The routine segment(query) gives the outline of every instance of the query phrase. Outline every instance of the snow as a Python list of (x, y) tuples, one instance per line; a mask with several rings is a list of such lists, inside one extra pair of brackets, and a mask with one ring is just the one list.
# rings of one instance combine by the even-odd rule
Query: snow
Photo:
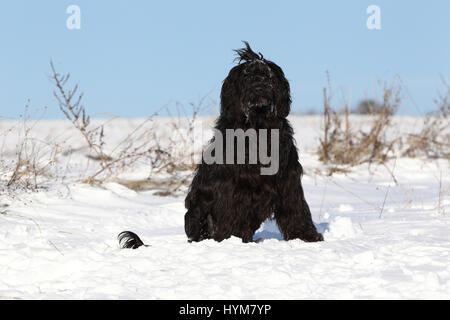
[[(284, 241), (274, 221), (268, 221), (254, 234), (258, 242), (245, 244), (235, 237), (219, 243), (209, 240), (198, 243), (188, 243), (184, 231), (184, 197), (155, 197), (152, 190), (136, 192), (112, 181), (96, 187), (77, 182), (79, 164), (71, 166), (67, 178), (55, 181), (37, 192), (24, 191), (6, 192), (0, 195), (0, 299), (347, 299), (450, 299), (450, 227), (449, 164), (447, 160), (434, 160), (397, 158), (395, 166), (396, 185), (388, 169), (394, 167), (393, 160), (385, 166), (359, 166), (349, 173), (330, 176), (316, 174), (314, 169), (322, 166), (314, 153), (320, 132), (320, 118), (295, 116), (293, 123), (304, 169), (303, 186), (318, 230), (324, 234), (325, 242), (305, 243), (300, 240)], [(71, 144), (74, 149), (83, 143), (69, 128), (69, 123), (49, 120), (36, 130), (44, 136), (65, 131), (60, 139), (75, 139)], [(134, 231), (149, 246), (133, 250), (118, 249), (117, 235), (124, 230)], [(135, 119), (110, 124), (118, 139), (120, 130), (125, 132), (137, 124)], [(403, 127), (416, 127), (417, 118), (400, 118), (396, 119)], [(79, 153), (71, 159), (84, 159)], [(104, 131), (108, 138), (108, 126)]]

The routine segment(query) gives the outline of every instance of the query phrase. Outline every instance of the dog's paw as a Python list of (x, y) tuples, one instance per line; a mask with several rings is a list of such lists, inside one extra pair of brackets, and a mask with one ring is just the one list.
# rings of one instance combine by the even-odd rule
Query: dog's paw
[(315, 232), (314, 233), (302, 234), (304, 235), (297, 237), (306, 242), (315, 242), (324, 241), (323, 235), (319, 233)]
[(189, 243), (196, 242), (200, 241), (195, 239), (196, 238), (189, 237), (188, 240)]
[(324, 238), (322, 234), (318, 233), (315, 241), (324, 241)]
[(321, 233), (317, 233), (311, 236), (304, 240), (310, 242), (315, 242), (324, 241), (323, 235)]

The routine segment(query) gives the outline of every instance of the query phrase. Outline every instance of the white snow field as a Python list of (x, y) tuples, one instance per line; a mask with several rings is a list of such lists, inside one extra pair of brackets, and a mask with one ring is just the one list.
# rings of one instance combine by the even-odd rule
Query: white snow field
[[(254, 236), (262, 242), (245, 244), (235, 237), (219, 243), (209, 240), (198, 243), (188, 243), (184, 231), (184, 197), (162, 197), (153, 195), (153, 190), (136, 192), (116, 182), (110, 182), (94, 187), (78, 181), (80, 165), (56, 165), (54, 171), (64, 171), (65, 178), (47, 182), (45, 187), (35, 192), (22, 190), (4, 191), (0, 196), (0, 299), (450, 299), (450, 180), (448, 160), (399, 158), (388, 162), (386, 166), (362, 165), (345, 174), (321, 175), (315, 170), (323, 167), (315, 152), (320, 134), (320, 117), (291, 117), (304, 170), (303, 185), (318, 230), (324, 234), (325, 242), (307, 243), (300, 240), (283, 241), (274, 221), (265, 222)], [(39, 121), (33, 129), (43, 140), (63, 133), (60, 138), (75, 149), (84, 142), (66, 121)], [(125, 229), (137, 233), (148, 246), (133, 250), (119, 249), (117, 235)], [(105, 129), (106, 139), (118, 139), (136, 125), (137, 121), (125, 119), (110, 123)], [(397, 117), (398, 128), (417, 129), (422, 119)], [(15, 143), (13, 138), (7, 138), (2, 149), (4, 159), (14, 156), (6, 150)], [(148, 170), (143, 165), (133, 177), (147, 174)], [(82, 151), (72, 156), (75, 162), (85, 158)], [(12, 123), (0, 122), (0, 133)]]

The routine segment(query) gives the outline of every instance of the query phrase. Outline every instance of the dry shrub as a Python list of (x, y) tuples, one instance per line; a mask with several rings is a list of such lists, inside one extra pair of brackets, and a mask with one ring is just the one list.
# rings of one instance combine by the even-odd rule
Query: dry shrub
[(380, 107), (367, 118), (370, 122), (368, 128), (359, 128), (352, 125), (350, 118), (348, 104), (345, 105), (344, 112), (340, 113), (336, 112), (331, 106), (331, 99), (328, 95), (326, 87), (323, 91), (324, 98), (323, 129), (323, 135), (320, 140), (320, 145), (318, 151), (319, 157), (322, 162), (338, 166), (344, 165), (353, 166), (369, 162), (384, 163), (392, 152), (397, 139), (388, 139), (386, 132), (388, 128), (392, 125), (392, 119), (401, 104), (400, 92), (400, 88), (394, 81), (389, 85), (385, 84), (383, 88), (382, 103), (376, 103)]
[[(0, 159), (0, 191), (24, 189), (35, 191), (43, 186), (44, 181), (49, 181), (53, 176), (50, 169), (56, 163), (58, 155), (62, 152), (60, 147), (55, 141), (45, 141), (48, 139), (40, 139), (33, 137), (32, 133), (33, 129), (39, 120), (31, 120), (41, 111), (45, 111), (46, 107), (41, 110), (39, 109), (32, 114), (29, 114), (29, 106), (26, 105), (24, 114), (20, 122), (16, 123), (1, 133), (3, 140)], [(6, 150), (6, 140), (10, 134), (17, 134), (17, 141), (12, 150)], [(13, 155), (12, 160), (11, 157), (5, 158), (9, 155)]]
[(198, 114), (203, 110), (210, 107), (210, 104), (205, 103), (205, 96), (196, 103), (190, 103), (189, 107), (191, 111), (189, 116), (189, 111), (180, 103), (176, 103), (176, 110), (177, 114), (173, 115), (169, 109), (165, 109), (170, 118), (169, 122), (165, 123), (165, 130), (155, 127), (150, 130), (151, 138), (154, 143), (155, 148), (152, 152), (159, 156), (151, 158), (151, 172), (148, 179), (129, 181), (119, 180), (120, 183), (136, 191), (149, 190), (155, 190), (154, 194), (162, 196), (178, 195), (183, 193), (183, 188), (187, 188), (191, 180), (196, 164), (194, 161), (194, 156), (196, 152), (201, 153), (202, 150), (193, 150), (194, 140), (201, 137), (195, 137), (194, 132), (195, 126), (202, 125), (201, 119), (198, 119)]
[[(100, 184), (111, 179), (137, 190), (142, 190), (157, 185), (161, 188), (157, 194), (166, 195), (172, 195), (177, 193), (182, 187), (187, 185), (191, 174), (195, 166), (193, 162), (188, 162), (193, 156), (179, 151), (182, 146), (193, 144), (191, 132), (192, 133), (197, 116), (202, 106), (202, 101), (197, 105), (191, 104), (193, 112), (192, 118), (182, 118), (187, 125), (181, 126), (181, 117), (175, 118), (169, 123), (170, 129), (168, 143), (161, 143), (162, 139), (158, 126), (158, 112), (144, 120), (115, 146), (108, 149), (105, 142), (105, 124), (93, 127), (91, 125), (90, 118), (82, 104), (83, 93), (77, 94), (78, 84), (71, 88), (66, 88), (70, 75), (59, 75), (51, 62), (52, 79), (56, 88), (54, 94), (58, 102), (60, 109), (81, 135), (92, 153), (88, 157), (97, 162), (97, 167), (84, 181), (90, 184)], [(122, 174), (134, 169), (136, 164), (145, 164), (149, 169), (148, 179), (140, 181), (125, 181), (119, 178)], [(177, 141), (170, 138), (172, 136), (177, 136)], [(164, 175), (170, 178), (156, 178)]]
[(450, 160), (450, 87), (443, 78), (442, 81), (446, 88), (445, 94), (439, 94), (438, 98), (434, 101), (438, 108), (438, 110), (427, 115), (424, 120), (424, 124), (420, 132), (416, 134), (408, 134), (404, 143), (405, 149), (404, 147), (403, 156), (412, 157), (418, 157), (422, 156), (428, 158), (445, 158)]

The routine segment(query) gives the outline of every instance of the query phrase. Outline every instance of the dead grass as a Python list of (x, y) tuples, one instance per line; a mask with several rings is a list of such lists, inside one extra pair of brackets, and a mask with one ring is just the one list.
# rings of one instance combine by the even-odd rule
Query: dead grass
[[(33, 129), (40, 119), (32, 120), (35, 116), (44, 115), (46, 107), (37, 110), (31, 114), (29, 112), (29, 106), (27, 103), (24, 114), (21, 117), (21, 121), (17, 122), (2, 133), (3, 140), (0, 159), (0, 189), (7, 190), (20, 189), (24, 189), (36, 191), (42, 186), (42, 182), (52, 179), (51, 168), (57, 161), (57, 159), (61, 152), (60, 146), (50, 139), (41, 140), (32, 135)], [(8, 136), (13, 134), (17, 134), (16, 144), (13, 150), (6, 151), (5, 141)], [(6, 158), (5, 154), (13, 153), (12, 160), (10, 157)]]
[[(83, 138), (91, 153), (87, 156), (97, 164), (97, 168), (87, 177), (83, 181), (89, 184), (101, 184), (108, 180), (120, 181), (120, 176), (133, 170), (139, 164), (146, 164), (149, 169), (149, 179), (142, 181), (128, 182), (124, 184), (136, 189), (147, 188), (159, 184), (159, 188), (166, 187), (160, 193), (165, 195), (176, 194), (186, 183), (195, 166), (192, 160), (192, 154), (187, 154), (179, 151), (181, 146), (192, 145), (192, 133), (197, 116), (203, 106), (203, 99), (197, 104), (191, 104), (192, 116), (187, 118), (182, 116), (174, 117), (170, 124), (170, 137), (177, 137), (176, 141), (169, 138), (169, 143), (164, 145), (160, 143), (161, 138), (156, 127), (158, 111), (144, 120), (118, 143), (112, 147), (107, 146), (105, 140), (105, 125), (91, 126), (90, 117), (82, 103), (83, 93), (78, 93), (78, 85), (68, 87), (69, 74), (63, 75), (58, 74), (51, 62), (52, 78), (55, 88), (54, 94), (57, 100), (61, 111)], [(152, 177), (161, 174), (171, 177), (157, 182)], [(181, 124), (187, 121), (187, 126)]]
[(398, 138), (388, 139), (387, 134), (387, 130), (392, 124), (392, 117), (401, 105), (400, 88), (394, 81), (388, 85), (384, 84), (382, 97), (383, 103), (378, 103), (384, 107), (366, 118), (369, 122), (368, 127), (364, 129), (356, 126), (351, 122), (348, 102), (344, 106), (344, 110), (341, 114), (331, 107), (331, 99), (328, 94), (327, 87), (323, 89), (324, 108), (323, 115), (323, 134), (320, 140), (320, 145), (318, 151), (319, 159), (326, 164), (331, 165), (331, 172), (343, 170), (337, 167), (350, 167), (366, 163), (384, 163), (393, 155), (394, 147), (397, 142)]
[(437, 111), (430, 113), (425, 117), (424, 124), (421, 131), (415, 134), (408, 134), (404, 143), (404, 147), (403, 156), (410, 157), (443, 158), (450, 160), (450, 87), (443, 78), (442, 81), (445, 87), (445, 94), (439, 94), (438, 98), (434, 101), (437, 107)]

